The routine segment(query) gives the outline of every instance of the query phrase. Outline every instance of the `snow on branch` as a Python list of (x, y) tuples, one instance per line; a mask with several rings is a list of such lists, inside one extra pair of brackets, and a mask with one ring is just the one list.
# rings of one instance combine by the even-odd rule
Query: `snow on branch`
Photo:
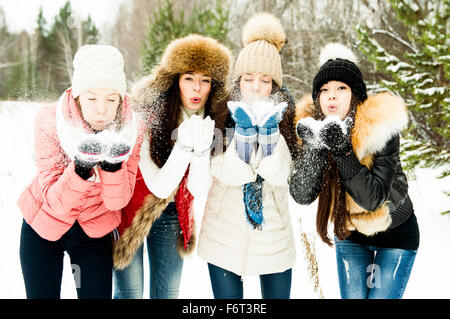
[(388, 36), (407, 47), (411, 49), (414, 53), (418, 53), (418, 50), (415, 48), (409, 43), (393, 33), (389, 31), (381, 29), (373, 29), (372, 31), (372, 35), (379, 34), (383, 34)]
[(291, 75), (289, 74), (284, 74), (283, 76), (284, 78), (288, 78), (293, 80), (304, 84), (309, 86), (311, 84), (309, 83), (305, 80), (299, 78)]

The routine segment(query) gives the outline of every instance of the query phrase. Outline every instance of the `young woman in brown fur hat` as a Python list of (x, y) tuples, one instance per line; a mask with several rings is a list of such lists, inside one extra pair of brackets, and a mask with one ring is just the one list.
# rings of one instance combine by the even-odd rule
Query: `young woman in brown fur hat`
[(193, 203), (193, 198), (206, 193), (211, 183), (210, 168), (210, 155), (214, 132), (214, 120), (220, 111), (220, 101), (225, 95), (225, 87), (232, 59), (230, 51), (224, 46), (211, 38), (198, 35), (192, 35), (173, 41), (168, 45), (159, 63), (148, 76), (139, 81), (132, 89), (132, 103), (143, 115), (147, 122), (147, 129), (141, 151), (134, 195), (122, 215), (122, 222), (119, 228), (121, 236), (114, 245), (115, 283), (115, 298), (143, 298), (143, 242), (147, 241), (150, 269), (150, 298), (177, 298), (183, 263), (182, 256), (187, 254), (195, 247)]
[(328, 234), (329, 220), (334, 224), (336, 252), (341, 298), (401, 298), (409, 278), (419, 244), (419, 230), (412, 203), (408, 194), (408, 184), (399, 159), (399, 133), (407, 125), (407, 114), (404, 102), (399, 98), (389, 93), (381, 93), (367, 97), (365, 84), (353, 53), (346, 47), (337, 43), (331, 43), (322, 50), (320, 58), (321, 66), (313, 82), (313, 99), (305, 98), (298, 104), (297, 131), (302, 143), (301, 156), (294, 169), (290, 184), (290, 194), (299, 204), (310, 204), (318, 197), (317, 231), (325, 243), (332, 244)]
[(240, 276), (251, 275), (260, 275), (262, 298), (290, 298), (292, 269), (296, 259), (295, 245), (288, 207), (288, 179), (291, 169), (291, 161), (297, 147), (294, 122), (295, 106), (286, 89), (282, 87), (282, 73), (280, 51), (286, 41), (286, 36), (279, 20), (270, 14), (262, 13), (251, 18), (244, 27), (243, 34), (244, 47), (240, 53), (234, 68), (234, 87), (227, 99), (228, 110), (217, 120), (219, 126), (226, 135), (227, 143), (224, 152), (215, 156), (211, 161), (212, 185), (209, 191), (199, 237), (198, 255), (207, 261), (213, 292), (215, 298), (243, 298), (243, 283)]

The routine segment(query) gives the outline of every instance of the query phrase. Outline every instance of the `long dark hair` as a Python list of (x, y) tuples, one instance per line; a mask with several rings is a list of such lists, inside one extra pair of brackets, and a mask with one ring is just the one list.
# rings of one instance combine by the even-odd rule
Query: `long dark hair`
[[(182, 104), (180, 95), (179, 82), (179, 73), (174, 78), (169, 89), (158, 96), (150, 107), (148, 115), (150, 119), (149, 128), (147, 131), (151, 138), (150, 149), (150, 155), (153, 162), (160, 168), (164, 165), (172, 151), (175, 142), (172, 138), (173, 131), (178, 127)], [(211, 90), (204, 107), (205, 108), (204, 115), (205, 117), (211, 114), (212, 120), (214, 115), (210, 113), (211, 107), (211, 97), (217, 89), (218, 85), (213, 78), (211, 81)]]
[[(283, 87), (281, 89), (272, 79), (272, 90), (269, 98), (277, 102), (287, 102), (288, 105), (286, 110), (283, 115), (283, 117), (279, 124), (280, 132), (285, 139), (291, 154), (294, 159), (298, 157), (299, 151), (295, 129), (294, 118), (295, 120), (295, 102), (287, 89)], [(234, 129), (235, 124), (226, 105), (228, 101), (237, 101), (242, 99), (240, 88), (240, 77), (234, 84), (233, 88), (229, 93), (227, 97), (222, 101), (223, 105), (219, 108), (222, 112), (217, 115), (216, 126), (222, 133), (224, 137), (227, 129)], [(222, 151), (225, 151), (227, 146), (224, 142)]]
[[(339, 240), (343, 240), (349, 236), (350, 232), (348, 228), (350, 217), (346, 207), (346, 192), (339, 174), (336, 163), (330, 152), (327, 152), (327, 162), (323, 170), (321, 191), (319, 195), (318, 210), (316, 220), (316, 228), (322, 240), (331, 247), (332, 245), (331, 241), (328, 235), (328, 223), (331, 219), (334, 225), (334, 233)], [(354, 125), (357, 105), (361, 103), (353, 92), (347, 117), (351, 117), (353, 121), (350, 133)], [(314, 102), (315, 106), (313, 116), (316, 120), (323, 120), (325, 117), (321, 110), (319, 96)]]

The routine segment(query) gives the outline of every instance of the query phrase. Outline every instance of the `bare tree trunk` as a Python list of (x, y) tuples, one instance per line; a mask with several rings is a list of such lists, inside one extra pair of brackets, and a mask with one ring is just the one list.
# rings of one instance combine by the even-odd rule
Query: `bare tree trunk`
[(62, 69), (63, 73), (69, 80), (69, 82), (71, 81), (73, 74), (73, 64), (71, 40), (68, 34), (68, 30), (64, 29), (62, 30), (58, 30), (57, 33), (58, 43), (60, 44), (60, 48), (62, 55), (63, 60), (60, 68)]

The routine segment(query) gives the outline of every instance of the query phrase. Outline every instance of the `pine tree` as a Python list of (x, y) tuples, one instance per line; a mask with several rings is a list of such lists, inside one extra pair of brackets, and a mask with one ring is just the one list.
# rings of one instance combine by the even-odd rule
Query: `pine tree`
[(228, 25), (228, 19), (229, 11), (225, 9), (221, 1), (217, 1), (213, 9), (209, 8), (203, 3), (197, 4), (193, 9), (189, 21), (187, 25), (186, 33), (197, 33), (205, 35), (210, 36), (221, 42), (225, 42), (227, 36), (228, 30), (227, 23)]
[(182, 8), (176, 13), (172, 0), (165, 0), (160, 5), (150, 24), (147, 38), (143, 46), (142, 59), (143, 69), (144, 73), (149, 73), (154, 65), (158, 63), (161, 56), (168, 43), (177, 38), (185, 36), (189, 34), (194, 33), (210, 36), (220, 41), (225, 41), (228, 30), (227, 25), (228, 21), (229, 11), (225, 9), (221, 1), (216, 1), (214, 7), (210, 8), (209, 2), (203, 1), (197, 4), (191, 12), (189, 17), (185, 20), (185, 13)]
[(86, 21), (82, 21), (81, 27), (82, 33), (82, 37), (81, 42), (84, 44), (94, 44), (98, 42), (99, 40), (99, 31), (92, 20), (91, 16), (89, 14)]
[[(402, 158), (406, 169), (410, 169), (418, 165), (422, 167), (434, 167), (449, 163), (450, 158), (449, 91), (449, 41), (447, 36), (448, 20), (450, 13), (450, 0), (433, 0), (429, 1), (413, 0), (389, 0), (396, 17), (407, 30), (405, 38), (401, 38), (395, 35), (396, 39), (383, 46), (375, 38), (375, 32), (367, 27), (357, 26), (360, 42), (359, 48), (375, 65), (376, 69), (383, 72), (387, 75), (387, 79), (381, 81), (380, 85), (401, 96), (406, 102), (410, 117), (410, 127), (405, 131), (406, 139), (402, 146)], [(394, 51), (395, 43), (400, 43), (402, 50)], [(450, 171), (446, 168), (441, 177), (448, 176)], [(392, 36), (392, 30), (384, 30), (388, 33)]]
[(144, 44), (143, 55), (143, 60), (144, 72), (148, 73), (157, 62), (159, 58), (162, 54), (165, 47), (172, 39), (182, 36), (184, 25), (184, 14), (182, 10), (176, 18), (172, 2), (169, 0), (164, 0), (163, 4), (159, 6), (157, 11), (154, 16), (153, 23), (150, 24), (147, 38)]
[(53, 23), (49, 24), (45, 19), (41, 8), (39, 12), (37, 22), (38, 26), (36, 30), (38, 53), (37, 62), (38, 74), (40, 86), (38, 90), (43, 92), (50, 97), (56, 97), (71, 84), (72, 72), (72, 64), (73, 56), (80, 46), (87, 44), (93, 44), (98, 42), (99, 36), (99, 32), (89, 15), (86, 20), (82, 20), (76, 23), (76, 17), (73, 12), (69, 0), (60, 9), (59, 13), (55, 17)]
[(34, 40), (36, 41), (36, 46), (34, 71), (36, 84), (33, 89), (36, 95), (42, 98), (43, 97), (56, 95), (54, 91), (52, 79), (53, 67), (53, 62), (56, 56), (56, 50), (54, 38), (50, 33), (48, 29), (48, 23), (43, 14), (43, 8), (40, 7), (37, 19), (37, 27), (35, 30)]
[(70, 86), (72, 69), (72, 57), (80, 46), (89, 43), (97, 43), (99, 38), (99, 32), (89, 15), (86, 20), (81, 20), (77, 23), (68, 0), (55, 17), (53, 23), (49, 23), (45, 18), (41, 6), (37, 18), (37, 27), (32, 35), (24, 31), (19, 34), (12, 34), (8, 31), (4, 17), (3, 11), (0, 7), (0, 69), (2, 69), (0, 76), (0, 98), (51, 99), (59, 96), (63, 90)]

